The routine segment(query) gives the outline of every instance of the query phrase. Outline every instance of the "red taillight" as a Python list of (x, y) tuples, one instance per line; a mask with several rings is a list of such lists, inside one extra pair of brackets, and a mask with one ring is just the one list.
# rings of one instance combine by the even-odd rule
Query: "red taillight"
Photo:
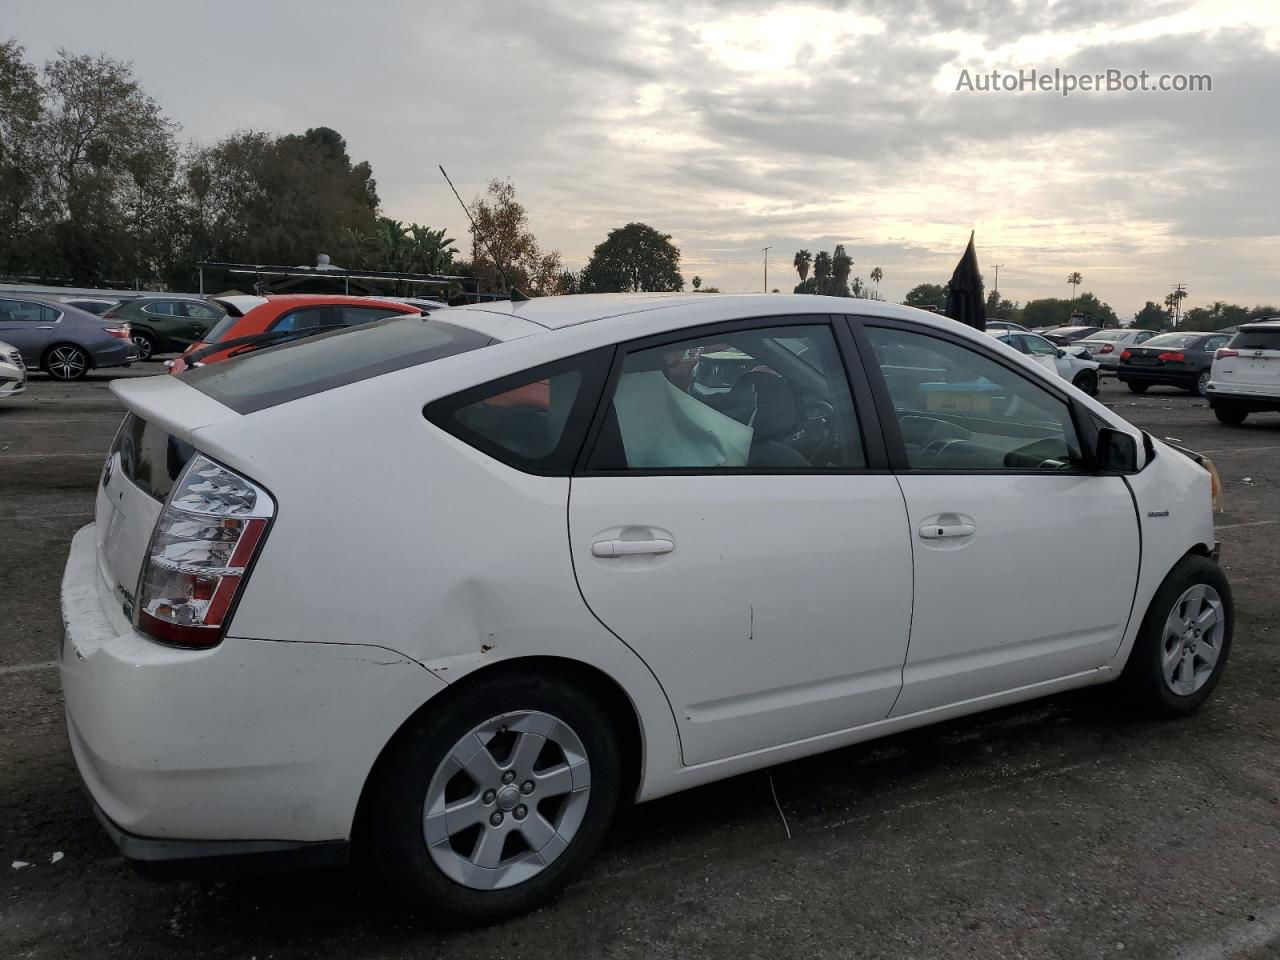
[(1185, 355), (1181, 352), (1163, 352), (1158, 355), (1157, 360), (1165, 362), (1181, 362), (1185, 361)]
[(1240, 356), (1237, 350), (1223, 347), (1225, 348), (1219, 348), (1215, 353), (1215, 359), (1223, 359)]
[(130, 338), (131, 329), (129, 323), (119, 324), (121, 325), (103, 327), (103, 330), (110, 336), (126, 340)]
[(138, 628), (160, 642), (181, 647), (212, 647), (222, 640), (228, 621), (228, 616), (276, 508), (270, 495), (250, 480), (197, 453), (185, 468), (158, 520), (150, 542), (138, 594)]
[(1128, 361), (1132, 356), (1132, 352), (1126, 348), (1121, 354), (1120, 359), (1123, 361)]
[(1105, 343), (1100, 347), (1099, 353), (1105, 354), (1114, 352), (1114, 345), (1110, 343)]

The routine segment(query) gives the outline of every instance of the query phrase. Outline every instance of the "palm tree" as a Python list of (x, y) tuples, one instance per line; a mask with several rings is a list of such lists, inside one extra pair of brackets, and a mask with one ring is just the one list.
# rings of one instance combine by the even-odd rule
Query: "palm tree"
[(883, 278), (883, 270), (878, 266), (873, 268), (870, 274), (870, 279), (875, 285), (875, 293), (878, 298), (878, 286)]
[(865, 291), (861, 277), (855, 277), (852, 283), (851, 288), (852, 296), (856, 298), (860, 298), (864, 295)]
[(854, 261), (847, 253), (843, 245), (839, 243), (835, 248), (832, 260), (832, 271), (834, 283), (834, 290), (837, 295), (846, 295), (848, 287), (848, 280)]
[(822, 294), (826, 293), (829, 280), (832, 270), (832, 259), (830, 254), (825, 251), (820, 251), (813, 260), (813, 269), (817, 294)]
[(1076, 296), (1076, 292), (1082, 281), (1082, 275), (1077, 271), (1070, 274), (1067, 279), (1068, 284), (1073, 287), (1072, 302), (1074, 303)]
[(809, 251), (805, 250), (801, 250), (795, 253), (793, 260), (793, 264), (799, 275), (802, 285), (807, 278), (813, 259)]

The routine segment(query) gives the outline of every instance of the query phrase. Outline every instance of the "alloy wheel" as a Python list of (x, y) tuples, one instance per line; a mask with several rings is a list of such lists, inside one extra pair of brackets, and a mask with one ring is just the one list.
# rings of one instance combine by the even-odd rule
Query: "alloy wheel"
[(1198, 376), (1196, 387), (1196, 391), (1199, 396), (1203, 396), (1206, 394), (1207, 386), (1210, 380), (1211, 375), (1211, 371), (1205, 370)]
[(137, 350), (139, 361), (146, 361), (150, 359), (152, 354), (152, 343), (149, 337), (141, 334), (135, 334), (131, 338)]
[(580, 737), (564, 722), (544, 712), (520, 711), (497, 716), (472, 729), (449, 750), (430, 779), (423, 808), (423, 835), (433, 861), (446, 876), (464, 886), (479, 890), (495, 890), (521, 883), (539, 874), (566, 850), (584, 820), (590, 795), (590, 766)]
[(87, 358), (82, 350), (74, 346), (61, 346), (56, 348), (50, 353), (47, 365), (49, 373), (58, 380), (73, 380), (78, 378), (86, 372), (88, 364)]
[(1178, 696), (1189, 696), (1203, 687), (1213, 673), (1222, 651), (1225, 622), (1224, 606), (1221, 597), (1213, 587), (1206, 584), (1197, 584), (1183, 592), (1172, 608), (1166, 620), (1162, 643), (1162, 665), (1165, 684)]

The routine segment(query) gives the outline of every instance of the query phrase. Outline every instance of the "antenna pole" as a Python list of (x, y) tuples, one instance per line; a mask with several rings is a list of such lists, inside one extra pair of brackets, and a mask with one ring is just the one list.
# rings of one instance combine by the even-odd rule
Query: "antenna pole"
[(495, 255), (486, 238), (480, 232), (469, 210), (457, 191), (442, 165), (437, 165), (464, 211), (472, 227), (473, 238), (478, 237), (488, 253), (497, 271), (502, 277), (508, 288), (509, 294), (513, 301), (526, 300), (530, 298), (516, 288)]

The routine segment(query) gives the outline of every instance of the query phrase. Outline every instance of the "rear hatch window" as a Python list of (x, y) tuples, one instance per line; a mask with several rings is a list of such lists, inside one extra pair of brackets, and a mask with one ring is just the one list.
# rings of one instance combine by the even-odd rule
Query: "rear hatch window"
[(262, 350), (183, 373), (184, 382), (239, 413), (246, 414), (356, 382), (482, 347), (492, 342), (488, 335), (416, 314), (407, 314)]
[(222, 339), (225, 335), (236, 323), (240, 319), (240, 315), (235, 315), (228, 313), (211, 328), (202, 338), (204, 343), (215, 343)]
[(1241, 330), (1229, 344), (1233, 349), (1242, 350), (1271, 350), (1280, 351), (1280, 329), (1274, 330)]
[[(122, 423), (111, 449), (111, 454), (119, 454), (119, 469), (132, 483), (154, 499), (160, 501), (167, 499), (174, 483), (194, 453), (194, 448), (130, 412)], [(104, 474), (103, 485), (107, 483), (110, 475)]]

